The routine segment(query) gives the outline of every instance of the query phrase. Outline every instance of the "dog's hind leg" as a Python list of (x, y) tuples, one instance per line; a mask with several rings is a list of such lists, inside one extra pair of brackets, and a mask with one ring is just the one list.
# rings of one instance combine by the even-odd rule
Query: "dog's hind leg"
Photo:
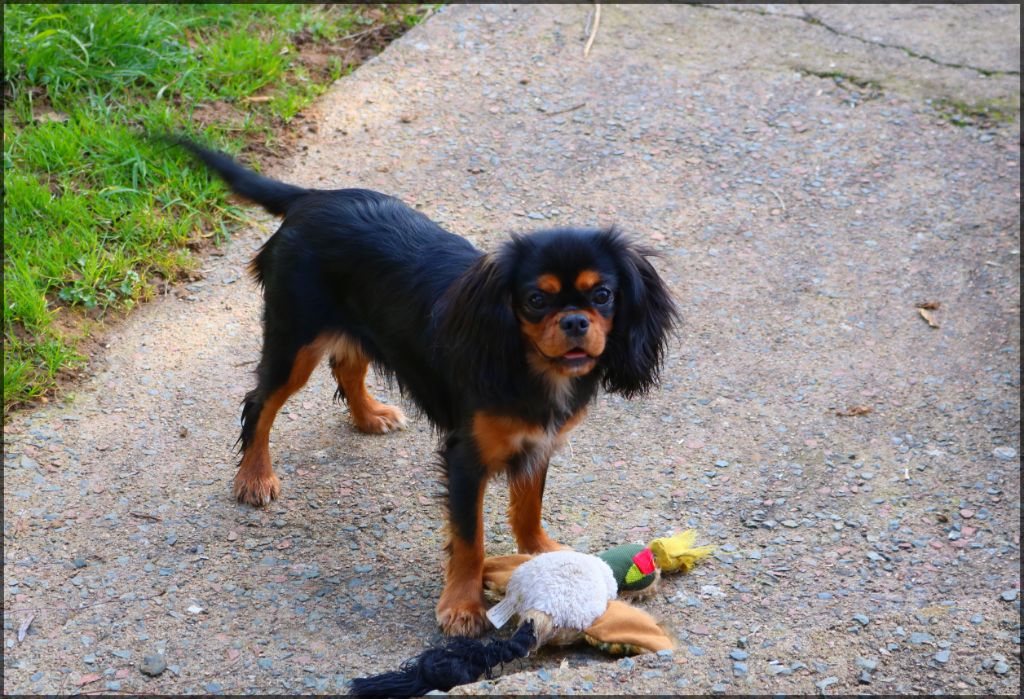
[(368, 392), (365, 383), (369, 365), (369, 359), (356, 342), (342, 336), (332, 343), (330, 350), (330, 363), (332, 372), (337, 382), (339, 395), (347, 401), (354, 425), (363, 433), (381, 434), (404, 428), (407, 421), (403, 413), (399, 408), (381, 403)]
[(305, 384), (323, 354), (322, 346), (314, 343), (295, 349), (283, 349), (265, 342), (264, 353), (258, 369), (259, 381), (258, 387), (247, 395), (243, 411), (241, 441), (242, 459), (234, 481), (234, 493), (238, 501), (262, 507), (279, 496), (280, 483), (272, 468), (269, 440), (270, 431), (277, 413), (291, 395)]

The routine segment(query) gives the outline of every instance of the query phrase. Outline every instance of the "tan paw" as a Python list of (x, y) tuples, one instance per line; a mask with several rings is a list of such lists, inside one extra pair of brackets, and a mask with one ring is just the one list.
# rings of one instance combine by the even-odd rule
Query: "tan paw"
[(479, 637), (492, 626), (486, 616), (486, 610), (481, 601), (460, 601), (446, 606), (443, 601), (438, 606), (436, 613), (437, 621), (443, 633), (448, 636), (456, 636)]
[(371, 434), (384, 434), (394, 431), (404, 429), (407, 423), (407, 419), (401, 409), (381, 403), (377, 403), (368, 409), (366, 413), (357, 417), (353, 414), (353, 422), (360, 431)]
[(267, 477), (247, 478), (239, 471), (234, 480), (234, 493), (237, 500), (255, 507), (263, 507), (279, 497), (280, 491), (280, 482), (277, 476), (272, 473)]

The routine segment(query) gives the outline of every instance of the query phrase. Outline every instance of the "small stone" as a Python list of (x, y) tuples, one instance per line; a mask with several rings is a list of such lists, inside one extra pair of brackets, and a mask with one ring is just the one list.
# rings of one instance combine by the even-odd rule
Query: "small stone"
[(960, 512), (961, 518), (968, 519), (973, 518), (975, 514), (974, 510), (964, 508)]
[(1009, 666), (1006, 662), (1002, 661), (997, 661), (993, 667), (993, 669), (996, 673), (1001, 675), (1006, 673), (1010, 670)]
[(204, 689), (208, 692), (212, 694), (216, 694), (222, 692), (222, 687), (219, 683), (215, 682), (211, 682), (204, 685)]
[(863, 626), (867, 626), (870, 621), (869, 617), (863, 614), (858, 613), (853, 616), (853, 620), (857, 621), (859, 623)]
[(858, 682), (861, 684), (872, 684), (872, 677), (870, 673), (866, 671), (862, 671), (858, 678)]
[(272, 668), (273, 661), (269, 658), (261, 658), (257, 660), (257, 665), (262, 669), (268, 670)]
[(156, 654), (148, 655), (144, 657), (139, 669), (144, 674), (153, 677), (158, 676), (164, 672), (166, 668), (166, 663), (162, 654)]
[(943, 664), (948, 662), (950, 658), (950, 652), (947, 648), (947, 650), (942, 650), (935, 654), (933, 657), (936, 661)]
[(747, 660), (749, 656), (747, 652), (742, 650), (736, 649), (731, 652), (730, 655), (731, 658), (737, 661), (742, 661)]
[(909, 643), (917, 645), (928, 643), (929, 644), (934, 644), (934, 637), (929, 634), (921, 632), (913, 632), (908, 639)]
[(547, 682), (551, 680), (551, 675), (546, 669), (542, 668), (537, 671), (537, 675), (542, 681)]
[(1008, 602), (1011, 602), (1017, 599), (1018, 595), (1018, 590), (1014, 589), (1004, 590), (1000, 595), (1001, 599)]
[(734, 662), (733, 666), (733, 670), (734, 674), (739, 676), (746, 675), (748, 671), (748, 667), (746, 663), (740, 662)]
[(116, 680), (106, 682), (106, 688), (110, 691), (117, 692), (121, 690), (121, 682)]
[(1011, 461), (1015, 458), (1017, 453), (1014, 448), (1006, 446), (1001, 446), (993, 449), (992, 454), (997, 458), (1004, 461)]
[(970, 618), (970, 622), (975, 625), (983, 623), (985, 617), (979, 613), (974, 615)]
[(857, 659), (856, 664), (866, 670), (872, 672), (876, 670), (877, 666), (877, 661), (873, 659), (867, 659), (862, 657)]
[(80, 557), (76, 557), (73, 562), (73, 566), (78, 569), (86, 567), (88, 564), (84, 558)]
[(129, 650), (125, 649), (116, 649), (112, 651), (111, 650), (111, 654), (117, 657), (124, 659), (130, 659), (131, 654)]
[(823, 679), (815, 683), (816, 687), (823, 691), (828, 687), (836, 683), (840, 680), (835, 676), (831, 676)]

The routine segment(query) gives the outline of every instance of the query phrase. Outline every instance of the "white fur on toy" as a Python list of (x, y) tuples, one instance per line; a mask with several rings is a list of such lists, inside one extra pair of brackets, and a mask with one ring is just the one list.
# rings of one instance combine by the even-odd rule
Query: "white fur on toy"
[(598, 557), (573, 551), (557, 551), (539, 555), (519, 566), (510, 577), (504, 599), (489, 610), (487, 616), (496, 628), (500, 628), (514, 615), (522, 616), (530, 611), (540, 611), (549, 616), (555, 628), (584, 631), (606, 612), (608, 602), (616, 598), (617, 586), (611, 568)]

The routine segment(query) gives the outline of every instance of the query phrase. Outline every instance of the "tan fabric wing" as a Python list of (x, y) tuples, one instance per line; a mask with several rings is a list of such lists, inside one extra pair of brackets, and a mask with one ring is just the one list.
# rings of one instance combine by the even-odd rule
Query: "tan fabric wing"
[(612, 644), (626, 644), (653, 652), (672, 649), (676, 646), (673, 641), (649, 614), (622, 601), (611, 600), (604, 614), (585, 630), (586, 634), (605, 643)]

